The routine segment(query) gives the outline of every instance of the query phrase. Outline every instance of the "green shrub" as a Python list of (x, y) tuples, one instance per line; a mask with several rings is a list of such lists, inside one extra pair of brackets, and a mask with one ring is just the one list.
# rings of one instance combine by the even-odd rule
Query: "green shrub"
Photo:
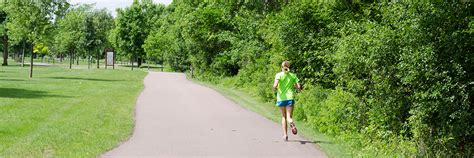
[(317, 3), (297, 2), (288, 3), (260, 2), (235, 2), (230, 3), (210, 2), (176, 3), (170, 7), (160, 30), (151, 41), (171, 44), (165, 47), (164, 59), (176, 70), (185, 69), (187, 64), (193, 65), (198, 79), (229, 85), (245, 89), (266, 101), (274, 102), (275, 97), (271, 89), (275, 74), (280, 71), (280, 63), (284, 60), (289, 60), (292, 66), (290, 70), (298, 75), (305, 90), (297, 96), (295, 119), (305, 122), (314, 129), (330, 134), (359, 149), (358, 156), (446, 156), (471, 156), (474, 151), (474, 96), (474, 39), (474, 19), (472, 13), (472, 2), (397, 2), (383, 3), (362, 1), (362, 2)]

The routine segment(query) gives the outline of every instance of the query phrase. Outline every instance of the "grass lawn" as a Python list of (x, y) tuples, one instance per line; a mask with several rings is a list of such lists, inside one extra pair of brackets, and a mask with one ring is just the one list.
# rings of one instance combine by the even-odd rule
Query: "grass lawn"
[(122, 70), (87, 69), (87, 64), (79, 69), (67, 69), (65, 65), (57, 66), (35, 66), (33, 78), (28, 79), (29, 67), (22, 67), (10, 60), (10, 66), (0, 66), (0, 157), (95, 157), (115, 147), (122, 141), (127, 139), (131, 134), (134, 124), (133, 120), (135, 100), (143, 88), (143, 82), (146, 72), (140, 70), (136, 71)]
[[(233, 87), (229, 85), (221, 84), (214, 84), (191, 79), (194, 82), (214, 89), (236, 103), (271, 120), (279, 124), (281, 120), (281, 116), (280, 111), (276, 108), (274, 104), (263, 101), (256, 96), (253, 96), (246, 92), (245, 90)], [(330, 157), (352, 157), (351, 151), (347, 150), (346, 151), (347, 147), (334, 141), (329, 137), (322, 134), (312, 129), (308, 128), (308, 126), (304, 124), (300, 124), (296, 121), (298, 129), (298, 135), (302, 136), (307, 139), (311, 141), (316, 142), (318, 148), (322, 150)], [(190, 79), (189, 74), (187, 74), (189, 80)], [(298, 106), (298, 104), (295, 105)]]

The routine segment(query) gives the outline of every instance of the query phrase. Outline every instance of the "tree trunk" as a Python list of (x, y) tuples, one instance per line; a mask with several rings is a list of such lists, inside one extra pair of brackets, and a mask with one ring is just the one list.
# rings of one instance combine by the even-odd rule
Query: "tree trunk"
[(76, 65), (79, 65), (80, 56), (77, 55), (77, 53), (75, 54), (76, 60)]
[(99, 51), (97, 51), (97, 69), (101, 68), (100, 67), (99, 65), (100, 55)]
[(137, 66), (139, 69), (142, 64), (142, 58), (141, 57), (137, 57)]
[(73, 59), (73, 54), (71, 50), (70, 53), (70, 67), (68, 68), (72, 69)]
[(22, 55), (21, 59), (22, 57), (21, 61), (22, 59), (22, 64), (21, 64), (23, 68), (24, 66), (25, 56), (26, 42), (27, 41), (23, 41)]
[(32, 78), (33, 76), (33, 48), (34, 44), (31, 44), (31, 51), (30, 66), (30, 73), (29, 77)]
[(131, 70), (135, 69), (134, 68), (134, 66), (133, 55), (130, 60), (131, 60)]
[(5, 34), (4, 33), (3, 40), (3, 60), (4, 58), (2, 66), (8, 66), (8, 36)]
[(194, 78), (194, 70), (192, 65), (190, 65), (191, 78)]
[(88, 58), (87, 56), (88, 62), (88, 69), (90, 69), (91, 65), (91, 54), (89, 50), (88, 54)]

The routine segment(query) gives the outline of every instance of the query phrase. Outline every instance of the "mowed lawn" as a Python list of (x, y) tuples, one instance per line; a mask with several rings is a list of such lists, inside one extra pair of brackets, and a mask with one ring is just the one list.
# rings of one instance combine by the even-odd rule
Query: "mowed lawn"
[(17, 65), (10, 66), (0, 66), (0, 157), (95, 157), (112, 148), (128, 138), (133, 130), (134, 123), (133, 119), (135, 102), (137, 97), (143, 88), (143, 82), (146, 72), (139, 70), (134, 71), (126, 70), (69, 69), (56, 66), (38, 66), (34, 68), (34, 78), (29, 80), (28, 75), (29, 67), (21, 67)]

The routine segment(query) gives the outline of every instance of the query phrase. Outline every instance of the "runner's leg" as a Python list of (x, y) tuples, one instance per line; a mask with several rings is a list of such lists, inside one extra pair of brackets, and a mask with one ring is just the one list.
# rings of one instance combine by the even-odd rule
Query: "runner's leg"
[(287, 116), (287, 112), (285, 107), (279, 107), (282, 115), (282, 120), (281, 122), (284, 134), (284, 137), (288, 136), (287, 131), (287, 119), (286, 121)]
[(288, 122), (289, 123), (293, 122), (292, 116), (293, 110), (293, 105), (289, 106), (286, 106), (286, 118)]
[(292, 133), (296, 135), (297, 133), (297, 129), (293, 121), (292, 117), (293, 109), (293, 105), (289, 106), (286, 107), (287, 117), (288, 124), (289, 124), (292, 131)]

